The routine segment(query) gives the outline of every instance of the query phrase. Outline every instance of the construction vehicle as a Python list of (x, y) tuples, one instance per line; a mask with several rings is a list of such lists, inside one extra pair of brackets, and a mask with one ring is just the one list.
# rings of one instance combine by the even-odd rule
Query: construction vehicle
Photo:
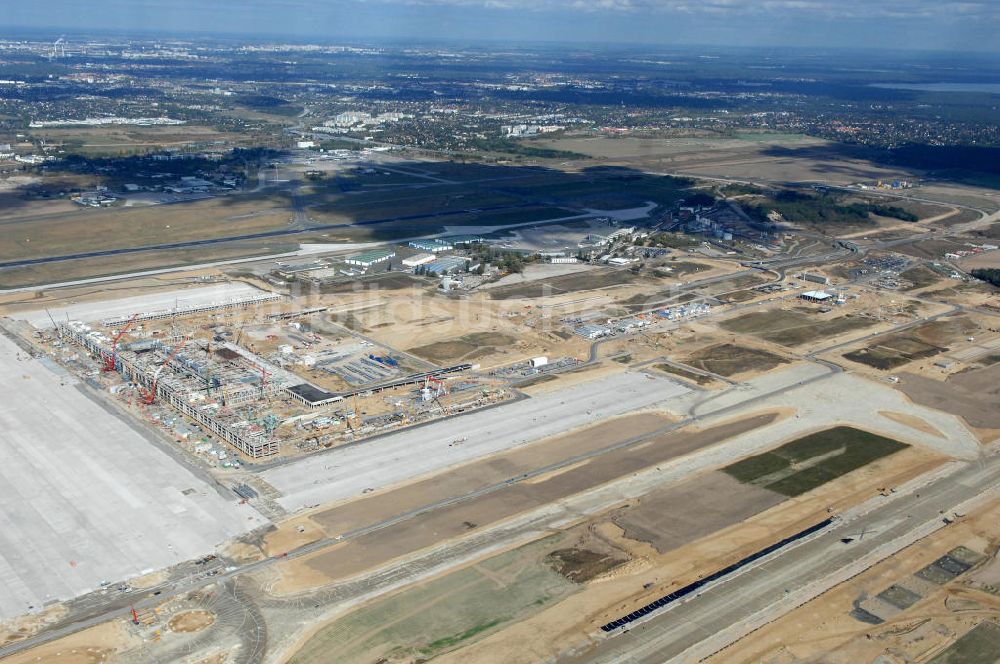
[(117, 358), (117, 345), (119, 341), (127, 331), (133, 327), (137, 320), (139, 314), (134, 314), (115, 336), (112, 341), (111, 348), (111, 353), (103, 356), (104, 362), (102, 370), (106, 372), (111, 372), (116, 370)]
[(157, 368), (154, 373), (150, 387), (142, 391), (142, 402), (148, 405), (153, 404), (155, 400), (156, 390), (158, 379), (162, 371), (165, 367), (177, 354), (191, 337), (182, 337), (181, 341), (175, 346), (167, 357)]

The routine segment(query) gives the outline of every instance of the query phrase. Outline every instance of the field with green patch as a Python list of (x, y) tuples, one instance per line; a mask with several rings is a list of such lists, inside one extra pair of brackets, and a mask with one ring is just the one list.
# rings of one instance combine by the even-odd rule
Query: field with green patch
[(502, 300), (524, 298), (537, 298), (565, 293), (583, 291), (633, 283), (640, 278), (627, 270), (609, 269), (604, 270), (593, 270), (583, 273), (575, 273), (529, 283), (498, 287), (490, 290), (490, 298), (497, 300)]
[(929, 358), (947, 350), (947, 345), (979, 329), (977, 324), (963, 316), (935, 320), (913, 329), (891, 334), (878, 338), (866, 347), (843, 354), (844, 358), (882, 370), (890, 370), (916, 360)]
[(722, 471), (742, 482), (770, 490), (791, 497), (802, 494), (879, 459), (909, 447), (897, 441), (874, 434), (849, 427), (837, 427), (800, 438), (769, 452), (751, 457), (725, 467)]
[[(564, 537), (556, 535), (489, 559), (360, 608), (322, 628), (289, 660), (291, 664), (363, 664), (392, 661), (424, 661), (474, 641), (504, 625), (538, 611), (574, 592), (580, 586), (551, 568), (546, 560)], [(594, 561), (579, 561), (576, 556), (568, 562), (575, 568), (585, 569), (595, 565)]]
[(877, 322), (872, 318), (848, 315), (828, 318), (811, 309), (797, 308), (788, 310), (775, 309), (750, 313), (721, 322), (719, 326), (728, 331), (744, 334), (750, 334), (770, 342), (785, 346), (794, 346), (810, 341), (836, 336), (850, 331), (867, 328)]
[(996, 664), (1000, 659), (1000, 626), (993, 622), (986, 620), (977, 625), (947, 648), (930, 660), (928, 664)]
[(713, 382), (713, 378), (696, 372), (684, 369), (680, 367), (665, 363), (660, 363), (653, 366), (657, 370), (692, 381), (700, 385), (704, 385)]
[(760, 349), (746, 347), (725, 343), (701, 349), (681, 361), (695, 368), (728, 377), (750, 371), (766, 371), (789, 361), (776, 354)]
[(441, 364), (457, 361), (468, 361), (491, 354), (496, 348), (509, 346), (517, 342), (514, 338), (504, 334), (492, 332), (479, 332), (465, 335), (455, 339), (441, 341), (426, 345), (408, 349), (408, 352), (433, 362)]

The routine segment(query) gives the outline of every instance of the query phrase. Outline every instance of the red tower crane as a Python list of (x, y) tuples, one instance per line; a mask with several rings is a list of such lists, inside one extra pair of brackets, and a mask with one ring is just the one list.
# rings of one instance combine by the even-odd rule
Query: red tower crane
[(146, 405), (150, 405), (154, 402), (156, 393), (156, 388), (159, 376), (163, 369), (177, 354), (190, 338), (188, 337), (183, 337), (180, 342), (176, 345), (168, 356), (157, 368), (154, 373), (151, 385), (143, 394), (143, 401)]
[(114, 337), (112, 341), (110, 355), (104, 355), (104, 362), (103, 371), (108, 372), (114, 371), (116, 367), (116, 360), (117, 344), (122, 337), (136, 322), (138, 314), (134, 314)]

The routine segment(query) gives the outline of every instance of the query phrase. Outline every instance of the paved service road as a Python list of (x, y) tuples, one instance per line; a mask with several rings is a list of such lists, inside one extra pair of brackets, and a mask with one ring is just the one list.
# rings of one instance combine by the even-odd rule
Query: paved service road
[[(927, 523), (941, 520), (958, 506), (1000, 483), (1000, 457), (991, 456), (969, 464), (954, 474), (937, 480), (910, 495), (896, 498), (862, 516), (835, 524), (821, 534), (770, 558), (765, 562), (717, 583), (701, 594), (642, 622), (633, 623), (630, 631), (601, 638), (589, 652), (559, 659), (563, 662), (597, 664), (662, 664), (676, 658), (677, 662), (695, 661), (727, 645), (720, 641), (697, 653), (687, 651), (735, 624), (783, 600), (789, 591), (793, 592), (839, 571), (882, 547), (886, 556), (894, 551), (886, 546)], [(858, 532), (866, 532), (865, 536), (848, 544), (841, 543), (841, 538), (858, 536)], [(772, 621), (783, 613), (776, 606)]]

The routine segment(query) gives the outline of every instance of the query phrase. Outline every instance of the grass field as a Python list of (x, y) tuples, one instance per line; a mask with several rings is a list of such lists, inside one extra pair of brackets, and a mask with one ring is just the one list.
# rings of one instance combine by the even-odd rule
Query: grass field
[(701, 349), (682, 361), (690, 366), (727, 377), (750, 371), (766, 371), (789, 361), (784, 358), (768, 351), (725, 343)]
[(977, 625), (936, 656), (929, 660), (929, 664), (996, 664), (1000, 659), (1000, 626), (991, 621), (985, 620)]
[(506, 347), (515, 343), (516, 339), (505, 334), (489, 332), (478, 332), (465, 335), (456, 339), (441, 341), (426, 345), (408, 349), (410, 353), (439, 364), (465, 360), (471, 360), (491, 354), (498, 347)]
[(900, 277), (910, 282), (911, 285), (901, 289), (905, 291), (914, 290), (933, 285), (941, 280), (941, 276), (926, 267), (918, 266), (900, 273)]
[(853, 330), (866, 328), (876, 323), (874, 319), (849, 315), (832, 318), (825, 318), (813, 310), (795, 309), (788, 310), (773, 309), (766, 311), (754, 312), (721, 322), (720, 327), (731, 332), (751, 334), (765, 340), (785, 346), (795, 346), (809, 341), (836, 336)]
[(12, 288), (40, 284), (46, 284), (95, 277), (115, 275), (147, 270), (187, 266), (226, 260), (283, 253), (296, 250), (299, 245), (275, 239), (268, 241), (247, 241), (217, 244), (208, 246), (119, 255), (112, 258), (100, 257), (34, 265), (0, 270), (0, 288)]
[(844, 358), (882, 370), (890, 370), (916, 360), (929, 358), (947, 350), (947, 345), (976, 330), (978, 326), (971, 320), (962, 316), (933, 321), (913, 329), (881, 337), (866, 347), (843, 354)]
[(849, 427), (837, 427), (804, 437), (781, 446), (773, 451), (747, 458), (722, 469), (729, 475), (742, 482), (770, 490), (790, 497), (800, 495), (876, 460), (909, 447), (897, 441)]
[(634, 274), (625, 270), (606, 269), (608, 270), (594, 270), (584, 273), (575, 273), (529, 283), (500, 287), (490, 290), (490, 298), (497, 300), (502, 300), (522, 298), (538, 298), (551, 295), (590, 290), (632, 283), (640, 279)]
[(657, 370), (695, 382), (701, 386), (710, 383), (714, 380), (709, 376), (686, 370), (670, 364), (661, 363), (654, 366)]
[(557, 535), (508, 552), (363, 607), (333, 622), (320, 630), (290, 659), (290, 664), (326, 664), (333, 661), (342, 664), (406, 661), (425, 661), (476, 639), (504, 624), (539, 610), (573, 592), (579, 586), (551, 568), (544, 560), (563, 538)]

